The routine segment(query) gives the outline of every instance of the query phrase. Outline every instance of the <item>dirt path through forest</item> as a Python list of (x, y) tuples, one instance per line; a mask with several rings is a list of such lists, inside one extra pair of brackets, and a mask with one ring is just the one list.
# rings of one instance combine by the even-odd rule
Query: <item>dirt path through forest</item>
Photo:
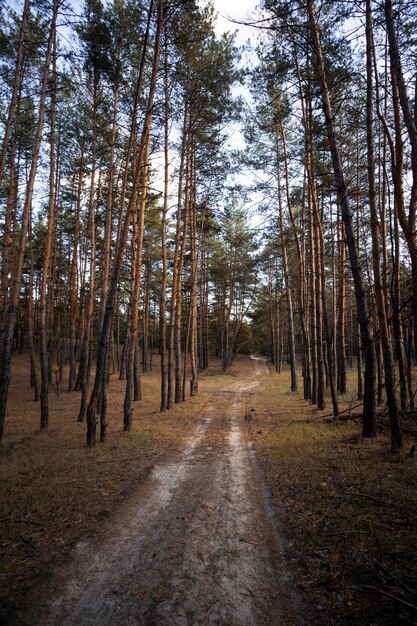
[(272, 519), (267, 497), (247, 435), (245, 424), (245, 406), (250, 392), (269, 370), (262, 359), (253, 359), (253, 377), (227, 385), (212, 398), (203, 418), (179, 458), (169, 464), (154, 469), (145, 486), (130, 503), (117, 512), (96, 539), (78, 543), (71, 563), (62, 567), (50, 583), (51, 597), (40, 610), (31, 615), (30, 624), (50, 624), (66, 626), (143, 624), (152, 625), (244, 625), (301, 624), (292, 584), (282, 557), (281, 540)]

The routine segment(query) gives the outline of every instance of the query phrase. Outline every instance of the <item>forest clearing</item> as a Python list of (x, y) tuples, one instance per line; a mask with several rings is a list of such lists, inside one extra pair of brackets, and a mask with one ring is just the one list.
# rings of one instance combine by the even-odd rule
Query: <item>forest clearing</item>
[(417, 4), (406, 0), (112, 0), (0, 0), (0, 621), (8, 626), (139, 624), (217, 624), (225, 626), (280, 624), (383, 626), (417, 625), (416, 457), (417, 411)]

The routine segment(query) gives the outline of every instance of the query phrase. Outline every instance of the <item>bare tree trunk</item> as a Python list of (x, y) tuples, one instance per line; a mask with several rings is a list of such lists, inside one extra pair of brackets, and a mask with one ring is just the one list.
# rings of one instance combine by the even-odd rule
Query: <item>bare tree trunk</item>
[(190, 363), (191, 367), (190, 394), (191, 397), (197, 395), (198, 391), (197, 345), (197, 268), (198, 264), (197, 243), (197, 210), (195, 192), (195, 184), (194, 189), (193, 198), (191, 204), (190, 229), (191, 249), (191, 256), (190, 279), (191, 283), (190, 306)]
[(134, 288), (130, 324), (130, 340), (126, 368), (126, 386), (124, 402), (124, 431), (130, 431), (132, 423), (132, 407), (134, 368), (134, 358), (137, 340), (139, 306), (141, 286), (141, 273), (144, 229), (145, 211), (148, 189), (149, 156), (150, 150), (150, 128), (154, 95), (155, 92), (160, 51), (160, 42), (163, 18), (163, 0), (159, 0), (158, 8), (157, 29), (156, 33), (149, 102), (141, 143), (135, 178), (138, 184), (142, 175), (142, 187), (138, 212), (138, 238), (136, 248), (136, 263), (134, 279)]
[(182, 383), (182, 402), (184, 402), (186, 398), (186, 389), (187, 367), (187, 359), (189, 351), (190, 341), (191, 316), (191, 309), (189, 309), (187, 318), (187, 330), (185, 339), (184, 356), (183, 364)]
[(181, 155), (179, 169), (178, 193), (177, 210), (175, 240), (175, 245), (173, 263), (173, 271), (170, 308), (169, 329), (168, 358), (167, 385), (167, 409), (171, 409), (174, 399), (174, 353), (176, 318), (176, 301), (178, 293), (179, 267), (180, 245), (181, 237), (182, 192), (184, 172), (184, 168), (186, 160), (187, 140), (187, 117), (188, 111), (185, 96), (184, 98), (184, 108)]
[[(283, 155), (285, 170), (286, 194), (288, 212), (292, 226), (296, 247), (297, 258), (300, 274), (300, 279), (298, 293), (298, 302), (303, 344), (303, 365), (304, 399), (310, 399), (311, 395), (311, 355), (306, 313), (305, 292), (306, 271), (305, 260), (299, 235), (292, 208), (290, 194), (289, 173), (285, 131), (281, 120), (279, 123), (283, 150)], [(303, 190), (303, 204), (305, 195)]]
[(133, 390), (133, 401), (140, 401), (142, 398), (141, 382), (140, 367), (140, 350), (139, 341), (137, 338), (136, 342), (134, 354), (134, 364), (133, 385), (134, 389)]
[(402, 438), (395, 389), (395, 369), (387, 321), (385, 300), (381, 274), (381, 266), (378, 221), (376, 202), (375, 173), (373, 115), (373, 79), (372, 58), (373, 38), (371, 4), (371, 0), (366, 0), (366, 56), (367, 78), (367, 99), (366, 114), (368, 175), (369, 195), (369, 203), (371, 219), (372, 249), (374, 277), (374, 289), (383, 357), (385, 380), (385, 384), (390, 424), (392, 449), (396, 450), (402, 448)]
[(315, 283), (316, 269), (316, 259), (314, 249), (314, 223), (312, 201), (310, 190), (308, 196), (308, 224), (310, 263), (309, 261), (310, 271), (310, 311), (311, 329), (310, 334), (312, 366), (312, 385), (311, 402), (317, 405), (318, 393), (318, 382), (317, 331), (317, 318), (316, 295)]
[(338, 350), (337, 387), (340, 394), (346, 394), (346, 346), (345, 323), (346, 295), (345, 266), (345, 244), (343, 234), (339, 224), (339, 210), (338, 212), (338, 222), (337, 226), (339, 259), (338, 268), (339, 279), (338, 280), (338, 317), (337, 321), (338, 329)]
[(34, 340), (34, 322), (33, 301), (33, 297), (34, 283), (33, 285), (34, 269), (33, 240), (32, 235), (32, 216), (30, 216), (29, 225), (29, 248), (30, 262), (29, 283), (28, 287), (29, 291), (28, 298), (28, 334), (30, 354), (30, 360), (31, 372), (30, 377), (31, 385), (34, 389), (34, 400), (35, 402), (39, 401), (39, 388), (36, 367), (35, 349)]
[[(105, 309), (110, 277), (111, 263), (112, 220), (113, 196), (114, 166), (115, 147), (117, 132), (117, 120), (119, 96), (119, 87), (117, 83), (114, 90), (113, 111), (110, 151), (109, 160), (109, 169), (108, 188), (106, 204), (104, 240), (104, 245), (100, 309), (99, 332), (101, 332), (103, 324)], [(107, 435), (107, 387), (108, 367), (109, 365), (107, 356), (104, 363), (102, 386), (101, 390), (100, 431), (100, 441), (105, 442)], [(113, 319), (111, 326), (113, 326)]]
[(17, 111), (15, 119), (15, 124), (13, 136), (10, 149), (10, 160), (9, 185), (4, 222), (3, 229), (3, 235), (1, 256), (0, 307), (0, 329), (1, 327), (1, 316), (5, 310), (9, 297), (9, 275), (11, 271), (11, 267), (13, 254), (13, 238), (12, 236), (13, 226), (16, 222), (16, 211), (18, 199), (18, 187), (20, 163), (20, 158), (16, 159), (17, 140), (19, 124), (19, 111)]
[(55, 123), (56, 97), (56, 29), (54, 29), (54, 35), (52, 59), (51, 92), (50, 125), (51, 125), (50, 140), (50, 152), (49, 159), (50, 163), (49, 182), (49, 193), (48, 218), (42, 274), (40, 291), (39, 314), (39, 327), (41, 384), (40, 403), (41, 409), (40, 428), (44, 430), (48, 425), (49, 413), (48, 400), (49, 380), (47, 346), (48, 331), (47, 322), (47, 290), (50, 282), (53, 236), (55, 225)]
[(80, 366), (81, 403), (78, 418), (78, 422), (83, 422), (86, 415), (89, 373), (91, 358), (92, 325), (94, 310), (95, 281), (96, 265), (96, 243), (95, 210), (96, 185), (95, 181), (96, 169), (97, 128), (98, 84), (98, 76), (95, 75), (93, 79), (93, 108), (92, 131), (92, 164), (90, 188), (89, 201), (88, 222), (89, 226), (89, 237), (88, 237), (90, 253), (89, 276), (89, 284), (88, 297), (86, 305), (86, 311), (84, 332)]
[(320, 278), (321, 282), (321, 291), (322, 305), (323, 321), (326, 341), (327, 351), (328, 375), (334, 417), (339, 417), (339, 408), (336, 393), (336, 389), (334, 377), (335, 372), (332, 347), (331, 342), (331, 334), (328, 316), (327, 307), (325, 285), (325, 278), (324, 263), (325, 255), (323, 230), (320, 218), (320, 216), (317, 216), (318, 233), (319, 241), (319, 249), (321, 269), (321, 274)]
[(317, 406), (319, 410), (325, 409), (325, 392), (324, 369), (323, 332), (322, 323), (323, 315), (322, 306), (323, 302), (322, 297), (322, 282), (321, 278), (323, 270), (321, 263), (319, 225), (319, 219), (320, 221), (315, 175), (313, 168), (313, 160), (312, 147), (310, 143), (310, 153), (308, 159), (308, 170), (310, 170), (309, 182), (313, 225), (313, 246), (312, 250), (315, 260), (315, 275), (311, 277), (314, 282), (316, 313), (316, 338), (317, 344), (316, 348), (317, 360)]
[(162, 263), (161, 291), (159, 313), (159, 323), (161, 375), (161, 397), (160, 412), (165, 411), (167, 407), (167, 376), (166, 353), (166, 303), (167, 281), (167, 257), (166, 234), (168, 207), (169, 179), (169, 98), (168, 71), (168, 35), (166, 25), (164, 31), (164, 199), (161, 224), (161, 241)]
[[(190, 198), (190, 188), (191, 174), (190, 170), (191, 166), (191, 137), (187, 128), (185, 140), (186, 141), (185, 156), (185, 189), (183, 217), (183, 227), (178, 256), (175, 286), (174, 334), (175, 377), (175, 403), (180, 403), (182, 400), (182, 363), (181, 342), (182, 310), (182, 277), (184, 265), (189, 220)], [(178, 195), (182, 193), (181, 187)]]
[(143, 332), (142, 349), (142, 369), (145, 374), (149, 371), (149, 338), (150, 316), (150, 268), (146, 265), (145, 272), (145, 278), (144, 276), (145, 287), (143, 301), (142, 331)]
[(376, 436), (375, 412), (375, 354), (372, 336), (368, 318), (368, 312), (362, 274), (357, 253), (355, 237), (352, 221), (352, 217), (341, 161), (340, 152), (335, 131), (334, 118), (326, 75), (326, 70), (320, 41), (319, 30), (316, 18), (313, 0), (307, 0), (307, 5), (314, 49), (317, 60), (316, 66), (319, 78), (327, 131), (333, 166), (334, 176), (341, 208), (350, 260), (355, 292), (365, 365), (364, 397), (363, 412), (363, 436), (368, 437)]
[[(395, 143), (386, 119), (386, 112), (382, 113), (380, 109), (379, 102), (378, 77), (375, 50), (373, 45), (373, 59), (377, 93), (377, 111), (379, 119), (382, 124), (391, 154), (391, 167), (394, 190), (394, 247), (393, 270), (391, 296), (393, 320), (393, 329), (400, 381), (400, 396), (402, 409), (406, 409), (412, 396), (412, 392), (407, 384), (407, 369), (403, 343), (403, 335), (400, 317), (400, 250), (398, 221), (400, 220), (409, 250), (413, 265), (413, 251), (416, 245), (416, 238), (410, 227), (410, 221), (406, 218), (403, 182), (403, 138), (401, 120), (400, 98), (398, 88), (397, 75), (392, 64), (391, 69), (392, 99), (394, 117)], [(410, 219), (413, 212), (411, 203), (410, 205)]]
[(69, 280), (69, 335), (69, 369), (68, 392), (74, 391), (77, 377), (76, 364), (76, 329), (77, 307), (77, 299), (78, 253), (80, 226), (81, 200), (84, 160), (84, 147), (82, 144), (78, 176), (78, 180), (76, 206), (74, 221), (74, 234), (72, 255)]
[(141, 285), (142, 260), (145, 214), (148, 187), (148, 179), (150, 143), (150, 133), (148, 133), (144, 139), (145, 145), (142, 155), (143, 160), (136, 167), (142, 170), (142, 189), (140, 197), (137, 220), (137, 235), (134, 243), (135, 253), (135, 265), (134, 270), (131, 302), (130, 319), (129, 344), (128, 348), (126, 366), (126, 385), (124, 403), (124, 431), (129, 431), (131, 428), (133, 415), (132, 408), (132, 401), (134, 397), (135, 379), (135, 372), (134, 363), (138, 340), (139, 308)]
[(277, 177), (278, 193), (279, 215), (280, 237), (281, 244), (282, 262), (286, 294), (288, 321), (288, 343), (291, 374), (291, 392), (297, 391), (297, 378), (296, 367), (295, 344), (295, 335), (292, 297), (290, 287), (287, 252), (284, 225), (282, 199), (280, 164), (278, 137), (276, 139)]

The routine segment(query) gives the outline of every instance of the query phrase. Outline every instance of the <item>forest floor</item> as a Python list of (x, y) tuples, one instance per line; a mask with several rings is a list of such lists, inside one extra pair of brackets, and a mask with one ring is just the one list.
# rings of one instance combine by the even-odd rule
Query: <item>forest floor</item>
[[(143, 375), (144, 399), (135, 411), (134, 426), (130, 434), (122, 433), (123, 381), (111, 380), (108, 442), (89, 450), (85, 447), (85, 425), (76, 422), (79, 394), (51, 393), (51, 417), (49, 430), (38, 432), (38, 411), (28, 394), (26, 358), (16, 359), (6, 433), (0, 448), (0, 624), (11, 625), (197, 624), (248, 625), (335, 624), (380, 625), (417, 623), (415, 577), (417, 563), (416, 460), (410, 456), (391, 456), (386, 431), (370, 442), (360, 438), (360, 424), (356, 418), (333, 422), (290, 390), (288, 372), (271, 375), (265, 360), (240, 357), (227, 376), (212, 368), (200, 379), (200, 395), (160, 415), (158, 372)], [(406, 452), (411, 446), (412, 438), (406, 440)]]

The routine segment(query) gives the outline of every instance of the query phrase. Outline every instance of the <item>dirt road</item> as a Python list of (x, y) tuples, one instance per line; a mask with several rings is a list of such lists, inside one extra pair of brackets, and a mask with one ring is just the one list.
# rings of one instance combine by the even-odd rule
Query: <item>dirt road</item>
[(303, 624), (297, 612), (297, 599), (282, 557), (281, 540), (269, 509), (267, 497), (247, 435), (244, 409), (250, 393), (267, 370), (266, 362), (253, 359), (253, 377), (226, 386), (216, 393), (181, 456), (171, 463), (154, 469), (144, 489), (109, 521), (104, 533), (93, 541), (79, 543), (71, 563), (58, 572), (50, 584), (51, 598), (36, 616), (32, 615), (30, 623), (68, 626), (144, 624), (149, 625), (279, 625)]

